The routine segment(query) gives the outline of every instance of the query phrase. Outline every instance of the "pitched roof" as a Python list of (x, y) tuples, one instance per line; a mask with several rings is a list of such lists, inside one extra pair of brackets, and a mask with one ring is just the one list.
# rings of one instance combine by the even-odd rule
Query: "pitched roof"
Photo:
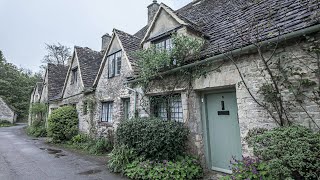
[(126, 52), (128, 59), (132, 66), (134, 63), (133, 52), (134, 52), (141, 48), (140, 47), (141, 38), (139, 38), (133, 35), (131, 35), (122, 31), (115, 29), (114, 28), (114, 32), (118, 35), (119, 39), (120, 40), (125, 52)]
[(75, 51), (76, 51), (79, 63), (81, 75), (84, 85), (85, 88), (91, 88), (93, 84), (99, 69), (103, 56), (104, 55), (100, 52), (95, 51), (87, 47), (81, 47), (75, 46)]
[(147, 24), (146, 26), (145, 26), (133, 35), (137, 37), (139, 37), (137, 38), (143, 39), (143, 38), (145, 35), (149, 27)]
[[(248, 45), (258, 37), (258, 40), (265, 40), (270, 39), (279, 35), (279, 31), (284, 34), (302, 29), (319, 23), (319, 10), (320, 2), (316, 0), (309, 0), (305, 1), (295, 0), (263, 0), (253, 3), (251, 1), (243, 0), (236, 0), (232, 1), (228, 0), (197, 0), (174, 12), (180, 17), (183, 17), (193, 24), (203, 33), (209, 36), (209, 39), (206, 46), (205, 45), (204, 55), (209, 55), (218, 54), (220, 50), (227, 51)], [(257, 29), (260, 32), (257, 34)]]
[(61, 65), (57, 65), (50, 63), (48, 63), (47, 71), (48, 79), (48, 99), (51, 100), (56, 98), (60, 95), (63, 88), (66, 76), (68, 70), (68, 66)]

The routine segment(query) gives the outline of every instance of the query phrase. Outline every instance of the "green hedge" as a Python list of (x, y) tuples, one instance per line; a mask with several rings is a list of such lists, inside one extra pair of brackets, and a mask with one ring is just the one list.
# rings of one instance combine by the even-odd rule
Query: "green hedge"
[(66, 106), (58, 108), (51, 113), (48, 119), (48, 130), (47, 128), (48, 137), (51, 137), (53, 142), (59, 142), (71, 140), (72, 137), (78, 134), (78, 116), (77, 112), (75, 108), (71, 106)]
[(105, 138), (103, 137), (97, 138), (93, 138), (88, 135), (84, 134), (79, 134), (75, 136), (67, 143), (67, 144), (73, 148), (74, 148), (86, 151), (91, 154), (98, 155), (106, 154), (106, 153), (111, 151), (113, 148), (113, 144)]
[(159, 160), (173, 160), (178, 156), (184, 154), (186, 147), (186, 142), (188, 138), (189, 132), (188, 128), (182, 123), (173, 121), (164, 121), (160, 119), (150, 118), (146, 118), (144, 119), (134, 119), (120, 123), (119, 127), (117, 129), (116, 133), (117, 143), (126, 145), (129, 148), (134, 149), (138, 156), (143, 156), (148, 159)]
[(203, 175), (203, 171), (198, 160), (192, 157), (187, 156), (185, 157), (179, 157), (174, 161), (166, 161), (158, 162), (147, 160), (144, 161), (136, 160), (126, 166), (125, 171), (125, 175), (131, 179), (147, 179), (154, 180), (152, 179), (159, 180), (190, 180), (201, 179)]
[(271, 130), (255, 130), (250, 132), (250, 137), (247, 138), (248, 144), (254, 148), (254, 154), (262, 160), (268, 164), (270, 172), (274, 179), (316, 179), (320, 177), (320, 133), (315, 133), (308, 129), (302, 126), (292, 126), (288, 127), (281, 127)]

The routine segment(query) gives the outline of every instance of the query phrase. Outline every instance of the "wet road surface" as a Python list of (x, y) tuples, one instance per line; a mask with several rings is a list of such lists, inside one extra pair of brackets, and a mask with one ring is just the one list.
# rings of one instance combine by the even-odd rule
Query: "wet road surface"
[(96, 160), (74, 153), (50, 146), (39, 140), (30, 138), (26, 136), (23, 129), (23, 125), (13, 126), (15, 127), (0, 128), (0, 180), (101, 180), (113, 180), (124, 179), (117, 175), (110, 173), (106, 168), (105, 162)]

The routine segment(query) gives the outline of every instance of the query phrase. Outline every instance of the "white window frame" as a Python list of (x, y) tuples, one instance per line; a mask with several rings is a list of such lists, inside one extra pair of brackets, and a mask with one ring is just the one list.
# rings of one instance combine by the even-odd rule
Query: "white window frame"
[(161, 102), (156, 102), (153, 100), (151, 100), (153, 109), (153, 112), (154, 116), (158, 117), (164, 120), (172, 120), (180, 122), (183, 122), (183, 110), (182, 103), (181, 94), (176, 94), (174, 95), (168, 96), (164, 96), (152, 97), (155, 98), (162, 98)]
[(76, 67), (72, 69), (71, 72), (71, 84), (73, 84), (77, 83), (78, 79), (78, 67)]
[(101, 122), (106, 122), (111, 123), (113, 118), (112, 116), (113, 112), (113, 102), (102, 102), (101, 105)]
[(121, 67), (122, 55), (122, 51), (117, 51), (119, 52), (116, 52), (112, 54), (107, 57), (108, 63), (108, 77), (111, 78), (117, 76), (119, 76), (121, 73)]

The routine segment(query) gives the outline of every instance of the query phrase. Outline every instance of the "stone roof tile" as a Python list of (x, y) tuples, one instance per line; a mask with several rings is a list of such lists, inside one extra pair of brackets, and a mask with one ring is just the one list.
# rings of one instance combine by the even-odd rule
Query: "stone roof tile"
[(85, 88), (90, 88), (92, 87), (97, 74), (99, 70), (99, 69), (103, 56), (104, 55), (100, 52), (95, 51), (87, 47), (81, 47), (75, 46), (76, 51), (79, 62), (80, 69), (81, 73), (81, 75), (84, 85)]

